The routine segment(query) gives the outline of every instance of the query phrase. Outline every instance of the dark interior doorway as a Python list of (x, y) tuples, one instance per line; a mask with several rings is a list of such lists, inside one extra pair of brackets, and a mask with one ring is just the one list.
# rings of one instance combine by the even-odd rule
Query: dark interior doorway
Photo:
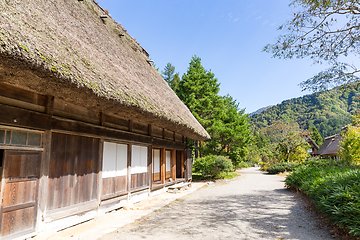
[[(2, 178), (2, 172), (3, 164), (4, 150), (2, 149), (0, 149), (0, 182)], [(1, 187), (0, 190), (1, 192)]]

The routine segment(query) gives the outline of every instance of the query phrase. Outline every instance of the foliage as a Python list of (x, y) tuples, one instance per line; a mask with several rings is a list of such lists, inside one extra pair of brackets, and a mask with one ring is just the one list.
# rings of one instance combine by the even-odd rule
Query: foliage
[(217, 95), (220, 89), (219, 86), (220, 85), (212, 72), (205, 70), (201, 64), (201, 60), (198, 56), (193, 56), (190, 63), (186, 74), (183, 75), (178, 88), (176, 92), (179, 97), (189, 109), (195, 117), (206, 129), (212, 125), (212, 121), (215, 113), (221, 105), (219, 103), (221, 98)]
[(243, 161), (239, 163), (237, 167), (237, 169), (240, 169), (252, 167), (254, 164), (253, 162), (247, 161)]
[(311, 125), (308, 129), (309, 136), (310, 136), (313, 140), (320, 148), (323, 142), (323, 139), (315, 126), (311, 127)]
[(297, 98), (284, 101), (280, 104), (274, 106), (259, 114), (253, 115), (251, 118), (251, 123), (255, 124), (255, 129), (259, 131), (264, 128), (269, 126), (276, 121), (293, 121), (298, 123), (301, 129), (306, 129), (316, 127), (322, 138), (324, 138), (341, 132), (341, 128), (351, 123), (351, 116), (355, 114), (360, 107), (360, 92), (353, 90), (346, 92), (339, 89), (333, 89), (331, 90), (312, 94)]
[(276, 149), (278, 152), (278, 156), (284, 158), (289, 164), (290, 160), (291, 155), (292, 156), (291, 160), (302, 161), (306, 159), (308, 154), (307, 153), (308, 143), (304, 139), (303, 133), (300, 129), (297, 123), (293, 122), (288, 122), (276, 121), (275, 123), (268, 127), (263, 130), (270, 139), (273, 142), (277, 145)]
[(213, 178), (218, 179), (231, 179), (236, 177), (240, 175), (236, 172), (221, 172), (219, 173)]
[(170, 63), (166, 63), (168, 64), (164, 67), (164, 71), (161, 71), (161, 74), (164, 79), (169, 85), (173, 91), (176, 91), (178, 87), (179, 81), (180, 83), (179, 73), (175, 73), (175, 67)]
[(327, 214), (336, 224), (349, 230), (349, 232), (355, 236), (360, 236), (360, 172), (359, 167), (342, 160), (320, 159), (313, 159), (302, 164), (293, 171), (286, 179), (286, 186), (289, 188), (296, 188), (309, 195), (321, 211)]
[(294, 170), (298, 165), (299, 164), (293, 163), (279, 163), (274, 165), (273, 165), (266, 169), (267, 172), (271, 174), (276, 174), (281, 173), (286, 171), (290, 172)]
[(300, 58), (310, 57), (316, 63), (321, 63), (325, 62), (331, 65), (330, 68), (301, 83), (302, 88), (316, 91), (320, 91), (344, 84), (351, 86), (359, 87), (358, 77), (357, 74), (360, 70), (355, 66), (339, 61), (339, 57), (351, 55), (358, 56), (360, 52), (359, 32), (360, 24), (360, 3), (356, 0), (293, 0), (292, 3), (296, 10), (292, 19), (278, 28), (286, 33), (279, 36), (276, 43), (267, 45), (264, 50), (272, 53), (274, 57), (285, 58), (291, 58), (295, 57)]
[(203, 177), (214, 177), (221, 172), (232, 172), (234, 169), (231, 161), (228, 157), (220, 156), (209, 155), (201, 158), (197, 158), (194, 162), (193, 166), (194, 168), (194, 172), (200, 173)]
[(339, 156), (343, 159), (349, 162), (360, 163), (360, 132), (359, 119), (360, 115), (358, 114), (353, 116), (353, 121), (352, 125), (347, 126), (347, 128), (342, 134), (342, 140), (340, 144)]
[(219, 89), (219, 84), (213, 73), (204, 69), (198, 56), (193, 56), (186, 74), (184, 74), (179, 84), (179, 87), (176, 92), (181, 100), (186, 104), (197, 120), (201, 123), (211, 136), (211, 139), (201, 142), (195, 147), (200, 151), (201, 156), (212, 155), (218, 155), (229, 156), (236, 167), (245, 157), (245, 148), (251, 141), (251, 133), (249, 121), (244, 109), (239, 109), (238, 103), (230, 96), (218, 96)]

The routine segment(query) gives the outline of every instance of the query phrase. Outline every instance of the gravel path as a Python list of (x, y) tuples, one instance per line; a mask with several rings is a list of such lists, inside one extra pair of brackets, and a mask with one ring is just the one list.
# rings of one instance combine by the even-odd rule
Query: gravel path
[(241, 177), (233, 181), (216, 183), (203, 188), (139, 220), (133, 224), (128, 225), (102, 237), (101, 240), (130, 239), (202, 239), (307, 239), (333, 239), (327, 229), (319, 228), (315, 216), (310, 212), (303, 209), (303, 205), (295, 198), (294, 194), (284, 188), (284, 177), (262, 173), (256, 168), (251, 168), (241, 171)]

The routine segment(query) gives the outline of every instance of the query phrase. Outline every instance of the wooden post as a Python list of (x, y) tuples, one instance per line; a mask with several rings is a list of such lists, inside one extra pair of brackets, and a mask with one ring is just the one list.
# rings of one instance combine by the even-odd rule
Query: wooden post
[(165, 152), (165, 148), (161, 148), (160, 153), (160, 165), (161, 165), (160, 169), (161, 183), (164, 184), (165, 182), (166, 172), (166, 168), (165, 164), (166, 160)]
[(131, 164), (132, 148), (132, 144), (128, 144), (128, 151), (127, 168), (127, 186), (128, 198), (131, 191)]
[(44, 148), (41, 164), (40, 172), (39, 191), (39, 198), (38, 196), (39, 201), (38, 203), (39, 205), (37, 219), (37, 224), (36, 229), (37, 231), (41, 231), (45, 229), (45, 224), (47, 205), (48, 198), (49, 178), (50, 165), (51, 151), (51, 146), (52, 132), (50, 131), (45, 131), (43, 139), (43, 150)]
[(150, 146), (152, 145), (148, 146), (148, 185), (150, 188), (151, 190), (152, 186), (152, 167), (153, 163), (151, 162), (153, 162), (152, 155), (152, 146)]
[(103, 184), (102, 177), (103, 155), (104, 143), (104, 139), (101, 139), (99, 142), (99, 149), (98, 166), (99, 171), (98, 176), (98, 191), (97, 196), (98, 208), (97, 210), (99, 211), (101, 203), (101, 197)]
[(171, 164), (172, 178), (175, 182), (176, 178), (176, 150), (171, 150)]
[(53, 115), (54, 101), (54, 96), (50, 95), (46, 95), (46, 100), (45, 113), (51, 115)]
[(184, 159), (185, 153), (184, 155), (185, 151), (181, 151), (180, 154), (181, 152), (181, 162), (180, 160), (181, 164), (180, 162), (181, 166), (181, 178), (184, 178)]

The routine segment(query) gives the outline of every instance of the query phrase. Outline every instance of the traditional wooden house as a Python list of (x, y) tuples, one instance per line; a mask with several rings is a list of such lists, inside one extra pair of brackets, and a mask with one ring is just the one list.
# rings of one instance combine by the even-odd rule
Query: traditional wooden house
[(319, 150), (319, 146), (317, 144), (310, 136), (306, 136), (305, 139), (308, 143), (310, 145), (310, 149), (308, 151), (312, 156), (316, 155), (317, 151)]
[(322, 145), (316, 153), (316, 155), (323, 156), (321, 157), (337, 158), (338, 156), (338, 152), (340, 145), (341, 140), (342, 142), (342, 136), (338, 134), (335, 134), (337, 135), (330, 136), (324, 139), (324, 143)]
[(191, 157), (187, 148), (187, 139), (201, 140), (208, 139), (208, 134), (170, 88), (150, 63), (147, 52), (118, 24), (100, 7), (92, 0), (34, 0), (30, 1), (0, 1), (0, 147), (1, 191), (0, 219), (1, 239), (23, 238), (48, 229), (58, 230), (90, 219), (98, 214), (118, 208), (131, 201), (138, 201), (171, 184), (191, 180)]

